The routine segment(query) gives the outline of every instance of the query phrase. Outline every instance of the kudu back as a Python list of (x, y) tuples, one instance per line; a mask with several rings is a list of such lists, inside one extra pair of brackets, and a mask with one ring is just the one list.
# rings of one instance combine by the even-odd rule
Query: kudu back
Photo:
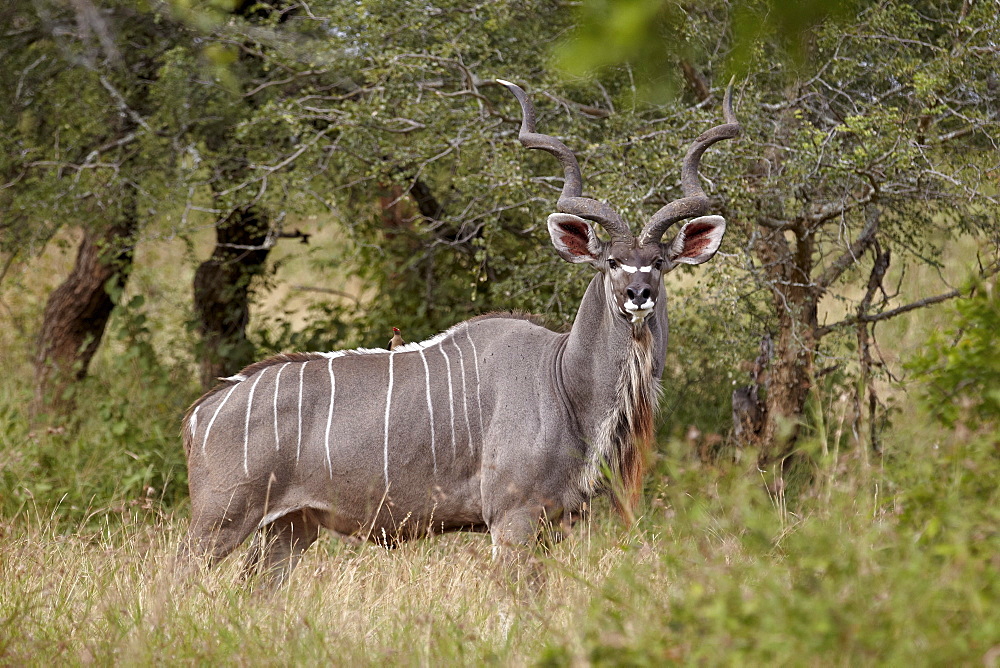
[[(701, 155), (711, 144), (739, 134), (728, 89), (723, 106), (726, 121), (695, 139), (682, 164), (683, 197), (662, 207), (636, 235), (608, 204), (582, 196), (582, 179), (575, 155), (559, 139), (536, 133), (534, 109), (523, 89), (501, 80), (522, 105), (521, 144), (553, 153), (563, 165), (565, 185), (547, 225), (556, 252), (568, 262), (589, 264), (597, 271), (583, 297), (571, 331), (559, 334), (516, 315), (487, 315), (468, 320), (431, 339), (392, 349), (283, 354), (251, 365), (198, 399), (184, 417), (183, 435), (188, 464), (192, 517), (186, 545), (187, 554), (214, 562), (227, 556), (256, 531), (246, 564), (286, 577), (322, 527), (340, 534), (358, 536), (390, 546), (411, 538), (458, 530), (490, 532), (495, 550), (527, 545), (536, 540), (543, 523), (574, 516), (592, 496), (610, 491), (617, 510), (628, 519), (640, 493), (644, 466), (651, 441), (667, 341), (666, 298), (661, 295), (662, 275), (681, 263), (699, 264), (713, 257), (721, 242), (726, 224), (720, 216), (705, 216), (709, 203), (697, 177)], [(668, 244), (660, 242), (664, 232), (676, 222), (692, 217)], [(599, 239), (592, 224), (603, 226), (611, 240)]]

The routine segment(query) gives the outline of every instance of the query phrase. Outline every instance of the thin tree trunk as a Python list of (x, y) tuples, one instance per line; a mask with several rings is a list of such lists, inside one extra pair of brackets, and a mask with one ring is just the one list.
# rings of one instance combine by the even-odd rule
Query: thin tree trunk
[(35, 389), (32, 410), (34, 414), (48, 410), (64, 413), (71, 409), (72, 401), (66, 395), (67, 386), (86, 377), (89, 365), (98, 348), (115, 303), (107, 288), (112, 280), (124, 288), (132, 267), (132, 239), (138, 227), (134, 199), (129, 198), (117, 223), (107, 228), (86, 230), (72, 271), (65, 281), (50, 294), (45, 309), (34, 362), (35, 374)]
[(249, 319), (249, 303), (253, 278), (262, 274), (271, 246), (267, 216), (255, 207), (249, 206), (236, 210), (216, 227), (217, 241), (212, 256), (200, 265), (194, 277), (194, 302), (197, 330), (201, 336), (199, 359), (201, 385), (207, 389), (214, 385), (218, 378), (233, 375), (255, 359), (255, 351), (245, 332)]
[[(867, 391), (868, 399), (868, 413), (869, 445), (874, 452), (882, 452), (878, 437), (878, 425), (877, 418), (879, 402), (873, 369), (877, 365), (871, 353), (874, 323), (860, 321), (856, 326), (860, 371), (860, 381), (855, 396), (855, 432), (860, 434), (863, 411), (861, 405), (863, 401), (863, 396)], [(857, 309), (857, 315), (859, 319), (868, 314), (877, 291), (882, 291), (884, 299), (888, 301), (883, 285), (883, 280), (891, 262), (891, 253), (888, 249), (883, 253), (877, 240), (873, 247), (874, 260), (866, 292)]]
[(765, 413), (767, 417), (762, 440), (764, 447), (762, 454), (766, 460), (772, 461), (782, 458), (792, 450), (798, 434), (798, 428), (812, 384), (814, 365), (812, 330), (809, 324), (789, 314), (783, 314), (779, 319), (779, 332), (771, 368)]
[(809, 235), (796, 230), (794, 246), (790, 246), (782, 232), (769, 230), (762, 234), (757, 250), (768, 270), (778, 322), (778, 329), (769, 377), (761, 457), (767, 463), (782, 461), (793, 450), (798, 433), (798, 428), (814, 378), (814, 354), (818, 326), (817, 313), (817, 294), (812, 288), (813, 250)]

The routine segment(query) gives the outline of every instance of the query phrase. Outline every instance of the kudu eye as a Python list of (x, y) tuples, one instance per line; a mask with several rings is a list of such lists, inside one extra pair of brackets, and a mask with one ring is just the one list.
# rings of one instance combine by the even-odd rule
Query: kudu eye
[(662, 270), (663, 265), (663, 261), (662, 259), (658, 259), (654, 261), (652, 265), (654, 269), (658, 271)]
[(618, 262), (613, 258), (609, 258), (607, 262), (610, 269), (616, 269), (618, 266)]

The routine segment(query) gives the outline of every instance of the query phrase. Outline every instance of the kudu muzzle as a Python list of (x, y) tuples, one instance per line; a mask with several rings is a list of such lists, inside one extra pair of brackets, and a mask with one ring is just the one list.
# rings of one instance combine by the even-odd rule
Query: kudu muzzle
[(636, 272), (625, 291), (626, 299), (623, 306), (630, 316), (633, 324), (642, 322), (654, 309), (657, 285), (651, 282), (651, 273), (640, 271)]

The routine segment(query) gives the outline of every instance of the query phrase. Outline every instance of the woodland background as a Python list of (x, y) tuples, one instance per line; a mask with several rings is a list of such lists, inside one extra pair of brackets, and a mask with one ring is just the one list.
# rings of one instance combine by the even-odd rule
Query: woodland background
[[(11, 0), (0, 9), (0, 444), (0, 622), (0, 657), (6, 663), (153, 661), (475, 663), (965, 663), (1000, 663), (1000, 355), (998, 180), (1000, 176), (1000, 3), (981, 0), (782, 2), (777, 0), (451, 1)], [(561, 137), (579, 155), (587, 194), (611, 202), (633, 226), (679, 194), (679, 165), (692, 138), (721, 120), (721, 93), (732, 78), (743, 136), (714, 146), (702, 161), (702, 183), (730, 228), (714, 261), (667, 277), (671, 331), (657, 451), (638, 524), (623, 528), (601, 507), (570, 539), (542, 551), (547, 582), (526, 597), (509, 598), (480, 536), (451, 536), (394, 551), (326, 541), (311, 552), (286, 592), (265, 601), (248, 596), (230, 563), (191, 589), (171, 581), (169, 565), (186, 522), (186, 475), (178, 429), (184, 409), (214, 380), (272, 352), (386, 345), (394, 325), (415, 342), (482, 311), (516, 309), (542, 314), (556, 330), (569, 325), (589, 276), (554, 255), (543, 223), (562, 187), (557, 163), (516, 143), (519, 110), (496, 76), (523, 84), (539, 109), (539, 130)]]

